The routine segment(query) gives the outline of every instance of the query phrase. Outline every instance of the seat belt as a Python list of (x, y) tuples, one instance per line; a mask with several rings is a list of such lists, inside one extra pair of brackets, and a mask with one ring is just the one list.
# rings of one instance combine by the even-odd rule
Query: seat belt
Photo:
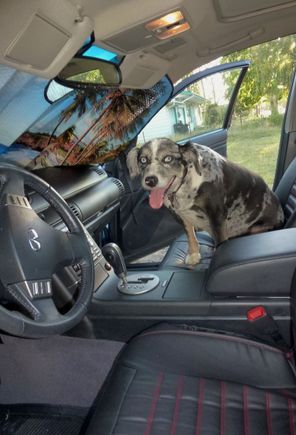
[(272, 340), (276, 347), (277, 347), (286, 353), (290, 353), (292, 350), (288, 345), (279, 330), (279, 328), (276, 322), (270, 314), (268, 314), (264, 306), (259, 305), (252, 308), (247, 311), (247, 319), (249, 323), (254, 330), (257, 336), (266, 340), (266, 338), (272, 339)]

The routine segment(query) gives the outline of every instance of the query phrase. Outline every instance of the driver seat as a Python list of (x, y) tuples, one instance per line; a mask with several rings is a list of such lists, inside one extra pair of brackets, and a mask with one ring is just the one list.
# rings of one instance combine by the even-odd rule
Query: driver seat
[(195, 327), (163, 325), (146, 331), (132, 340), (125, 348), (111, 372), (92, 408), (90, 415), (86, 418), (79, 415), (77, 409), (73, 415), (65, 415), (57, 408), (44, 405), (34, 409), (29, 405), (26, 415), (17, 416), (16, 423), (13, 416), (18, 412), (13, 405), (5, 406), (1, 413), (0, 408), (1, 434), (8, 435), (104, 435), (296, 435), (296, 382), (293, 352), (285, 352), (266, 344), (233, 335), (199, 330)]
[(88, 435), (213, 435), (294, 435), (296, 431), (296, 380), (292, 353), (285, 353), (271, 346), (239, 337), (210, 332), (204, 332), (184, 326), (167, 326), (149, 330), (134, 339), (125, 349), (98, 399), (86, 433)]

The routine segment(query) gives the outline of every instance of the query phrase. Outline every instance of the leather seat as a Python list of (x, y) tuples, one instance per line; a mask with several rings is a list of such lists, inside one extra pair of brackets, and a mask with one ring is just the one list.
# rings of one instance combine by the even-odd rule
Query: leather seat
[(176, 327), (166, 326), (162, 328), (149, 330), (136, 338), (128, 345), (122, 354), (95, 406), (95, 410), (86, 433), (88, 435), (215, 435), (292, 435), (296, 433), (296, 381), (291, 355), (267, 345), (240, 337), (208, 332), (204, 332), (186, 327)]
[[(192, 266), (190, 266), (185, 263), (185, 259), (188, 253), (188, 241), (185, 233), (180, 236), (172, 243), (165, 256), (161, 263), (160, 268), (164, 269), (177, 268), (188, 269), (192, 269)], [(214, 241), (208, 233), (204, 232), (197, 232), (196, 235), (200, 246), (201, 260), (199, 264), (195, 266), (195, 270), (203, 270), (208, 269), (209, 266), (214, 253), (215, 247)]]
[[(296, 156), (286, 170), (275, 191), (281, 203), (285, 216), (285, 223), (284, 228), (296, 227)], [(172, 243), (167, 253), (160, 266), (163, 269), (175, 268), (192, 269), (192, 266), (185, 265), (185, 259), (188, 252), (188, 243), (186, 234), (183, 234)], [(199, 264), (193, 268), (196, 270), (203, 270), (208, 268), (215, 249), (215, 244), (210, 235), (205, 232), (197, 232), (196, 235), (200, 245), (201, 260)]]

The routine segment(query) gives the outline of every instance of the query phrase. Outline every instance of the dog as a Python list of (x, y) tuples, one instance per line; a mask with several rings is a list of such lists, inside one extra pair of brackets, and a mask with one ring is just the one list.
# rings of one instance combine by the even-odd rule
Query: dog
[(150, 192), (149, 199), (150, 206), (154, 209), (158, 209), (164, 205), (177, 216), (184, 226), (188, 239), (188, 253), (185, 262), (190, 265), (198, 264), (201, 258), (195, 231), (200, 230), (208, 232), (215, 241), (216, 246), (229, 239), (239, 236), (267, 231), (281, 227), (284, 221), (284, 215), (279, 200), (260, 176), (228, 160), (208, 147), (190, 142), (180, 146), (168, 138), (159, 138), (147, 142), (140, 148), (134, 148), (127, 154), (127, 164), (131, 178), (141, 175), (141, 183), (143, 188)]

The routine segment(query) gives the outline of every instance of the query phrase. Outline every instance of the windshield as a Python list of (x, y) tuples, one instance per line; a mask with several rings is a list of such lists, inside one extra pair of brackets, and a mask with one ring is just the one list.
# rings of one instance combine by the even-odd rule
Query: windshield
[(105, 88), (86, 90), (73, 90), (51, 105), (44, 97), (44, 92), (48, 81), (0, 64), (0, 149), (1, 159), (10, 160), (29, 168), (34, 169), (50, 166), (75, 165), (97, 163), (103, 163), (116, 157), (141, 130), (166, 102), (170, 97), (172, 90), (172, 85), (168, 78), (164, 78), (150, 89)]

